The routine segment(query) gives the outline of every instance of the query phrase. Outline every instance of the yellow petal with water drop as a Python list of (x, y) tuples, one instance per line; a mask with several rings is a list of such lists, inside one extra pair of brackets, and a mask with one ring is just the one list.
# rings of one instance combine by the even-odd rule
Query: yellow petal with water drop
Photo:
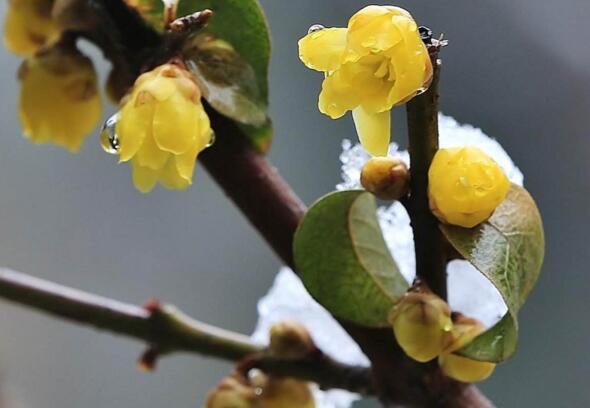
[(320, 111), (334, 119), (340, 118), (348, 111), (358, 106), (360, 102), (360, 98), (349, 83), (342, 76), (339, 70), (332, 75), (327, 76), (323, 82), (322, 89), (319, 97), (318, 106)]
[[(153, 116), (154, 108), (152, 104), (148, 105), (136, 106), (131, 103), (123, 107), (116, 125), (116, 132), (119, 142), (119, 162), (125, 162), (129, 160), (137, 154), (146, 139), (152, 137), (152, 130), (151, 126), (145, 126), (145, 124), (150, 122)], [(142, 160), (144, 166), (158, 168), (162, 166), (149, 165)]]
[(329, 72), (339, 69), (346, 45), (347, 29), (343, 28), (326, 28), (318, 31), (311, 32), (299, 41), (299, 56), (301, 60), (307, 67), (318, 71)]

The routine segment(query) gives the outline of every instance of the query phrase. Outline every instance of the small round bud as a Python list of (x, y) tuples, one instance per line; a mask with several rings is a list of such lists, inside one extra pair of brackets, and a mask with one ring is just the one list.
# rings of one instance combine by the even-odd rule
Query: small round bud
[(262, 390), (260, 397), (260, 408), (315, 408), (315, 402), (308, 383), (290, 378), (280, 378), (270, 377), (268, 382)]
[(256, 389), (248, 385), (245, 379), (240, 378), (238, 375), (227, 377), (222, 380), (215, 390), (213, 390), (208, 394), (205, 406), (207, 408), (253, 408), (257, 406), (256, 403), (257, 396)]
[(494, 370), (496, 365), (493, 363), (474, 360), (454, 354), (449, 354), (445, 353), (440, 356), (438, 361), (442, 371), (445, 375), (458, 381), (469, 383), (479, 382), (488, 378)]
[(429, 291), (409, 292), (393, 307), (390, 317), (390, 321), (393, 326), (394, 333), (398, 343), (408, 356), (419, 362), (427, 362), (439, 356), (447, 347), (451, 339), (450, 334), (452, 328), (451, 313), (447, 303)]
[(409, 174), (407, 166), (401, 160), (389, 156), (385, 157), (375, 157), (367, 161), (362, 170), (361, 175), (361, 185), (368, 191), (372, 193), (378, 198), (384, 200), (397, 200), (406, 195), (409, 190)]
[(452, 353), (460, 349), (470, 343), (476, 337), (485, 331), (485, 326), (476, 319), (470, 318), (458, 313), (453, 313), (453, 320), (452, 339), (444, 353), (439, 356), (438, 361), (440, 367), (444, 374), (456, 380), (469, 383), (478, 382), (484, 380), (490, 376), (495, 368), (495, 363), (479, 361), (475, 360)]
[(314, 351), (316, 348), (310, 334), (304, 326), (297, 322), (288, 321), (290, 322), (280, 322), (273, 325), (270, 330), (270, 342), (269, 349), (278, 356), (285, 358), (297, 358), (305, 356)]
[(429, 170), (429, 196), (431, 210), (439, 220), (445, 223), (471, 228), (487, 220), (505, 198), (510, 187), (510, 182), (501, 168), (492, 158), (476, 147), (467, 146), (459, 148), (441, 149), (436, 153)]

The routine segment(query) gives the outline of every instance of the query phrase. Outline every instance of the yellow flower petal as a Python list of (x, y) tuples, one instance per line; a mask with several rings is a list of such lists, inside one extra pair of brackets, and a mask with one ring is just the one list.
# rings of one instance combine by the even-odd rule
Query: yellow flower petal
[(393, 48), (391, 52), (392, 69), (395, 73), (395, 82), (388, 98), (390, 104), (395, 105), (404, 102), (408, 97), (412, 97), (423, 87), (429, 82), (432, 75), (432, 68), (428, 52), (418, 33), (416, 25), (414, 21), (399, 18), (398, 24), (404, 33), (404, 44)]
[(320, 111), (334, 119), (342, 117), (347, 111), (352, 109), (359, 105), (360, 101), (359, 95), (355, 92), (353, 87), (346, 80), (341, 74), (341, 70), (337, 70), (334, 74), (327, 76), (323, 82), (322, 89), (319, 98), (318, 106)]
[[(119, 162), (126, 162), (136, 155), (142, 146), (147, 137), (152, 138), (152, 130), (151, 126), (145, 126), (145, 123), (149, 123), (153, 115), (154, 109), (153, 105), (149, 104), (142, 105), (137, 107), (132, 104), (128, 104), (123, 107), (115, 129), (119, 139)], [(145, 166), (155, 168), (162, 167), (149, 164), (143, 159), (139, 161)]]
[[(158, 170), (162, 168), (168, 160), (170, 153), (165, 151), (161, 150), (156, 143), (152, 135), (151, 134), (144, 139), (143, 143), (140, 148), (136, 154), (137, 161), (140, 165), (154, 170)], [(146, 126), (150, 129), (152, 127)]]
[(438, 360), (440, 366), (444, 374), (458, 381), (469, 383), (473, 383), (482, 381), (490, 377), (496, 366), (494, 363), (485, 362), (474, 360), (454, 354), (442, 354)]
[(162, 171), (160, 175), (159, 181), (161, 185), (168, 189), (183, 190), (187, 189), (192, 183), (192, 173), (190, 180), (187, 180), (180, 175), (175, 161), (171, 159), (167, 162)]
[(166, 100), (157, 104), (155, 109), (153, 121), (153, 136), (159, 148), (165, 151), (175, 154), (181, 154), (187, 151), (191, 146), (197, 136), (194, 131), (197, 127), (197, 123), (199, 115), (198, 108), (195, 102), (186, 99), (178, 92), (173, 94)]
[(387, 156), (390, 139), (391, 119), (391, 112), (387, 111), (379, 113), (369, 113), (361, 106), (353, 110), (353, 118), (360, 141), (364, 148), (371, 154), (375, 156)]
[(390, 49), (403, 40), (402, 34), (397, 26), (392, 23), (392, 18), (398, 15), (402, 15), (404, 19), (408, 19), (408, 15), (406, 11), (402, 9), (394, 7), (376, 6), (372, 5), (364, 8), (358, 12), (350, 19), (348, 27), (348, 45), (346, 62), (355, 61), (364, 56), (374, 53), (379, 53)]
[(299, 57), (306, 66), (317, 71), (330, 72), (339, 68), (346, 45), (347, 28), (326, 28), (321, 30), (313, 32), (302, 38), (299, 42)]
[(142, 92), (147, 92), (156, 99), (161, 102), (168, 99), (177, 91), (175, 81), (173, 78), (162, 77), (158, 76), (153, 77), (148, 73), (142, 75), (138, 80), (141, 84), (140, 88), (138, 89), (138, 93), (144, 91)]
[(146, 167), (141, 166), (136, 160), (131, 160), (132, 172), (132, 178), (134, 185), (139, 191), (143, 193), (147, 193), (151, 191), (155, 186), (160, 176), (161, 170), (153, 170)]

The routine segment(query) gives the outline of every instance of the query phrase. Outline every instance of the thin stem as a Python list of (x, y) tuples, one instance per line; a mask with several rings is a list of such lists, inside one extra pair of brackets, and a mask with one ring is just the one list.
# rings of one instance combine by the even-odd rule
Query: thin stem
[(438, 221), (430, 211), (428, 195), (428, 172), (433, 158), (438, 148), (439, 137), (438, 130), (438, 85), (441, 65), (438, 56), (438, 49), (431, 54), (433, 65), (433, 81), (428, 91), (412, 99), (407, 105), (407, 115), (411, 172), (411, 179), (410, 183), (411, 193), (408, 204), (414, 236), (417, 276), (427, 283), (431, 290), (445, 300), (447, 296), (444, 243), (438, 225)]
[(98, 296), (6, 269), (0, 269), (0, 297), (69, 320), (137, 339), (146, 342), (151, 350), (145, 354), (154, 357), (153, 349), (157, 354), (155, 357), (176, 352), (189, 352), (234, 361), (255, 357), (255, 366), (269, 373), (289, 376), (315, 382), (324, 387), (345, 389), (369, 395), (372, 391), (370, 373), (368, 368), (347, 365), (336, 361), (318, 351), (310, 355), (295, 359), (284, 359), (271, 354), (245, 336), (196, 321), (170, 305), (161, 305), (157, 302), (150, 302), (149, 306), (141, 307)]

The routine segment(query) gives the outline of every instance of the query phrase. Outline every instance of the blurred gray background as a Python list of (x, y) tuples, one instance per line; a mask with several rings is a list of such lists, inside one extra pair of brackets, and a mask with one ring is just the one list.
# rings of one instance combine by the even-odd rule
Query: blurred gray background
[[(590, 112), (590, 48), (587, 42), (590, 2), (586, 0), (496, 0), (400, 1), (395, 4), (408, 8), (419, 22), (447, 35), (452, 44), (444, 52), (442, 107), (446, 113), (478, 126), (499, 140), (526, 175), (525, 184), (536, 198), (544, 216), (548, 243), (544, 274), (521, 315), (521, 342), (517, 355), (480, 387), (501, 407), (590, 407), (590, 391), (588, 387), (590, 330), (587, 295), (590, 289), (588, 237), (590, 198), (590, 133), (587, 129)], [(256, 301), (269, 287), (280, 263), (203, 170), (198, 167), (193, 188), (183, 193), (158, 190), (147, 196), (134, 191), (127, 167), (101, 151), (96, 136), (88, 140), (80, 154), (73, 155), (52, 146), (32, 146), (21, 137), (16, 111), (18, 58), (2, 50), (0, 54), (1, 105), (0, 170), (0, 264), (42, 277), (123, 300), (140, 303), (153, 295), (169, 301), (205, 321), (249, 334), (256, 320)], [(155, 374), (140, 373), (134, 363), (142, 348), (138, 343), (60, 322), (1, 301), (0, 306), (0, 374), (4, 394), (30, 408), (162, 407), (189, 408), (199, 407), (205, 394), (231, 366), (212, 360), (183, 356), (164, 359)], [(307, 203), (332, 189), (339, 178), (340, 139), (354, 136), (351, 118), (333, 121), (319, 114), (315, 104), (322, 76), (306, 69), (298, 60), (296, 42), (314, 22), (329, 26), (344, 25), (350, 15), (369, 2), (348, 0), (262, 0), (273, 29), (274, 52), (272, 61), (271, 98), (276, 137), (270, 158)], [(396, 135), (403, 135), (403, 108), (396, 112)], [(108, 66), (99, 56), (97, 63), (103, 78)]]

